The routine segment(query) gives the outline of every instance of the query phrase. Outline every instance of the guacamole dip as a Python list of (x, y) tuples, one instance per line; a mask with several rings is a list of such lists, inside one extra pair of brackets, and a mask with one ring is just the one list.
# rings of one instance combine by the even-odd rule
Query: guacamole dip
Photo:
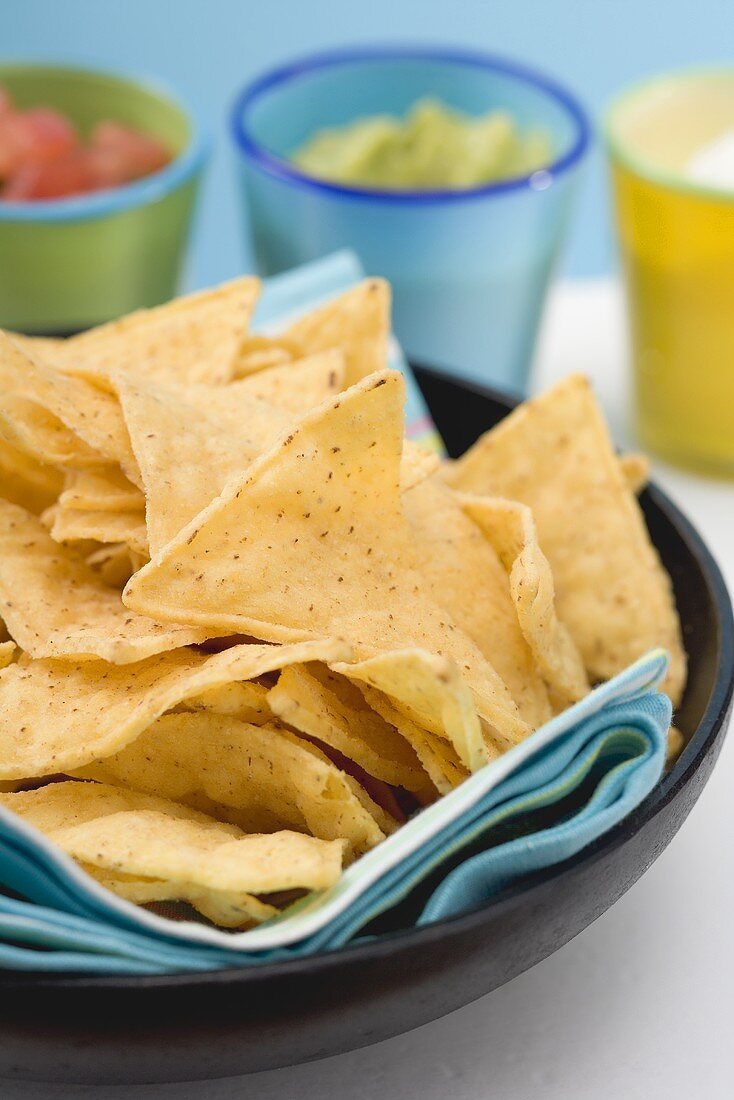
[(292, 160), (297, 167), (307, 174), (327, 180), (384, 189), (465, 189), (500, 180), (520, 177), (547, 166), (554, 159), (550, 136), (541, 129), (521, 130), (508, 111), (496, 109), (480, 116), (469, 116), (431, 98), (416, 102), (404, 119), (383, 115), (359, 118), (343, 127), (320, 130), (293, 153)]

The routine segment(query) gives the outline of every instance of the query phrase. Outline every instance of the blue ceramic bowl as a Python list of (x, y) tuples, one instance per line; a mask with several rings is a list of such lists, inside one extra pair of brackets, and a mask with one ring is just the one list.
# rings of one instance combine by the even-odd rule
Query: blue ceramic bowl
[[(431, 362), (440, 362), (469, 377), (523, 392), (544, 296), (568, 217), (578, 171), (589, 140), (589, 127), (582, 109), (567, 92), (549, 80), (512, 63), (475, 53), (427, 48), (379, 47), (319, 54), (272, 71), (250, 84), (237, 98), (231, 118), (245, 209), (257, 262), (263, 274), (275, 273), (344, 247), (355, 249), (369, 273), (387, 276), (394, 288), (394, 329), (410, 355)], [(476, 115), (497, 107), (509, 110), (522, 127), (542, 127), (550, 134), (557, 157), (551, 166), (530, 176), (465, 190), (407, 191), (374, 190), (316, 180), (299, 171), (287, 158), (302, 142), (323, 127), (343, 125), (358, 116), (386, 112), (401, 115), (421, 96), (433, 95), (455, 108)]]

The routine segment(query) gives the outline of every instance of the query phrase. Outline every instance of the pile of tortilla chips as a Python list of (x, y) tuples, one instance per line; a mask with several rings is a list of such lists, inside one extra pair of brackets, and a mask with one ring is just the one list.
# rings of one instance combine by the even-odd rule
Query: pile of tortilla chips
[(685, 661), (670, 583), (650, 542), (634, 493), (646, 475), (640, 460), (619, 461), (587, 383), (577, 376), (517, 410), (458, 460), (439, 469), (438, 458), (403, 439), (403, 376), (386, 368), (390, 293), (383, 281), (368, 280), (272, 337), (249, 331), (258, 281), (247, 277), (61, 342), (0, 335), (0, 802), (45, 833), (102, 885), (135, 903), (183, 902), (217, 925), (237, 928), (270, 918), (295, 895), (333, 885), (344, 865), (383, 840), (417, 809), (436, 799), (646, 651), (661, 644), (672, 656), (667, 688), (676, 703), (684, 687)]

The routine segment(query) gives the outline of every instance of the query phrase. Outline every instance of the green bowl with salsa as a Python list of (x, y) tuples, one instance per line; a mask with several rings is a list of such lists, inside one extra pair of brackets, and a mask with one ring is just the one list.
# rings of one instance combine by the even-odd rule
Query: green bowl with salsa
[(170, 154), (170, 161), (160, 169), (126, 184), (59, 198), (22, 201), (0, 198), (0, 326), (30, 333), (66, 334), (95, 325), (136, 309), (154, 306), (172, 297), (177, 290), (199, 184), (207, 155), (207, 144), (193, 113), (166, 89), (153, 82), (86, 69), (26, 63), (0, 64), (0, 84), (18, 110), (43, 107), (55, 109), (72, 123), (83, 142), (104, 119), (158, 140)]

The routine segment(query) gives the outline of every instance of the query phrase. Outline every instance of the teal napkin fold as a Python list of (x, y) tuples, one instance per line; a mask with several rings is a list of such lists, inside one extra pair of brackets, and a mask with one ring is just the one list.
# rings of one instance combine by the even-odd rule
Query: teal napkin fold
[[(409, 896), (430, 875), (440, 878), (416, 921), (421, 925), (472, 909), (488, 901), (498, 890), (529, 873), (562, 862), (591, 843), (632, 811), (658, 782), (663, 769), (672, 705), (657, 689), (668, 667), (665, 654), (657, 650), (556, 718), (433, 805), (420, 812), (392, 836), (352, 865), (333, 889), (298, 902), (277, 919), (247, 933), (227, 933), (192, 922), (177, 923), (139, 909), (103, 890), (38, 832), (0, 807), (0, 884), (20, 897), (0, 896), (0, 966), (12, 969), (117, 974), (150, 974), (257, 965), (333, 949), (350, 942), (376, 918)], [(462, 851), (485, 841), (487, 849), (461, 861)], [(441, 869), (447, 863), (453, 868), (441, 878)]]

